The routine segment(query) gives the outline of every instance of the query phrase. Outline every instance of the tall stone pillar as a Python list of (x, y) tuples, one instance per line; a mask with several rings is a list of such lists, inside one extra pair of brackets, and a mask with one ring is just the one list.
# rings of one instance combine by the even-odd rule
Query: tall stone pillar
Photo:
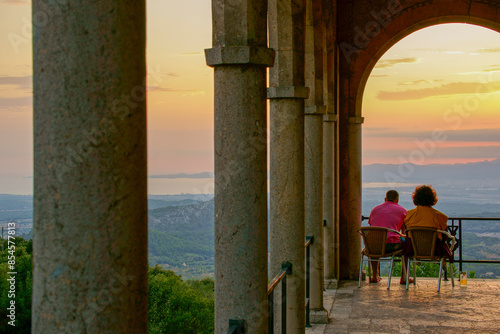
[(34, 163), (34, 240), (33, 333), (147, 333), (147, 196), (145, 48), (145, 1), (132, 1), (104, 0), (97, 2), (80, 1), (51, 1), (33, 0)]
[(215, 163), (215, 333), (226, 333), (231, 319), (244, 321), (247, 333), (256, 334), (267, 333), (267, 285), (268, 281), (267, 266), (267, 168), (266, 67), (273, 65), (274, 51), (267, 47), (267, 1), (239, 1), (237, 6), (230, 0), (212, 0), (213, 28), (213, 48), (206, 51), (207, 64), (214, 67)]
[(349, 258), (349, 267), (350, 279), (357, 279), (359, 272), (359, 266), (361, 246), (361, 239), (357, 231), (361, 228), (362, 204), (362, 129), (363, 117), (349, 117), (349, 127), (348, 131), (349, 149), (349, 167), (350, 171), (349, 176), (349, 219), (350, 223), (348, 227), (348, 231), (350, 247)]
[(358, 278), (361, 247), (361, 239), (357, 232), (361, 226), (361, 194), (362, 190), (361, 165), (361, 125), (363, 121), (363, 117), (345, 117), (345, 113), (341, 113), (340, 132), (339, 144), (340, 158), (339, 172), (340, 176), (340, 217), (339, 221), (340, 263), (340, 279), (347, 279), (354, 280)]
[(325, 256), (325, 287), (335, 288), (339, 275), (339, 249), (338, 200), (338, 182), (339, 178), (338, 159), (338, 61), (338, 50), (336, 44), (336, 1), (328, 0), (323, 0), (323, 16), (326, 28), (325, 41), (326, 52), (325, 53), (325, 74), (326, 92), (325, 97), (328, 110), (328, 114), (324, 116), (324, 197), (324, 219), (326, 224), (324, 228)]
[[(293, 273), (288, 277), (287, 310), (287, 333), (305, 333), (305, 254), (304, 250), (305, 238), (304, 213), (304, 101), (308, 96), (308, 90), (304, 85), (304, 49), (305, 7), (302, 2), (291, 0), (269, 0), (269, 16), (270, 46), (277, 50), (276, 63), (270, 70), (270, 87), (267, 91), (271, 109), (271, 153), (270, 198), (271, 278), (279, 273), (283, 262), (291, 263)], [(282, 332), (278, 320), (275, 324), (275, 332)], [(277, 313), (275, 319), (279, 319), (280, 308), (274, 308)], [(275, 306), (280, 297), (277, 292)]]
[(337, 115), (328, 113), (323, 117), (323, 148), (324, 152), (323, 175), (324, 188), (323, 186), (324, 216), (325, 223), (324, 228), (324, 261), (324, 269), (325, 286), (328, 288), (335, 288), (338, 276), (338, 221), (336, 218), (336, 187), (337, 171), (336, 164), (337, 160), (336, 156), (337, 132)]
[(325, 108), (321, 106), (310, 106), (306, 108), (305, 123), (305, 215), (306, 235), (315, 237), (311, 246), (310, 275), (310, 297), (311, 321), (315, 323), (326, 323), (328, 318), (328, 312), (323, 308), (324, 262), (323, 231), (323, 117)]
[(326, 323), (328, 319), (328, 313), (323, 306), (324, 265), (323, 224), (323, 116), (327, 110), (323, 103), (323, 55), (324, 51), (323, 44), (324, 23), (321, 11), (321, 0), (307, 0), (306, 5), (305, 77), (306, 86), (310, 87), (310, 96), (305, 102), (305, 223), (306, 235), (315, 237), (310, 247), (311, 256), (310, 265), (310, 321), (314, 323)]

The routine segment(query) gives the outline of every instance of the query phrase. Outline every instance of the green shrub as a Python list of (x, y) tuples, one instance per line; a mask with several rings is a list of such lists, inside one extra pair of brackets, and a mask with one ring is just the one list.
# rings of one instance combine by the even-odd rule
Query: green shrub
[(209, 279), (205, 279), (200, 281), (183, 281), (180, 276), (171, 271), (162, 269), (159, 265), (149, 269), (148, 297), (149, 305), (149, 333), (168, 334), (180, 333), (185, 334), (206, 334), (213, 333), (214, 329), (214, 313), (213, 280)]

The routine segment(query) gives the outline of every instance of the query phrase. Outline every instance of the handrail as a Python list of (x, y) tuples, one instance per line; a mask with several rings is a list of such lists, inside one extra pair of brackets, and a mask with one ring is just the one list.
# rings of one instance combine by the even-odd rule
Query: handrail
[(281, 316), (282, 329), (282, 333), (286, 334), (286, 320), (287, 322), (286, 314), (287, 306), (286, 302), (287, 286), (287, 275), (292, 274), (292, 264), (285, 261), (282, 265), (282, 270), (271, 282), (268, 286), (268, 334), (274, 334), (274, 289), (278, 283), (282, 282), (282, 290), (281, 294), (282, 306)]
[[(272, 279), (268, 286), (267, 294), (268, 296), (268, 334), (274, 334), (274, 290), (279, 283), (282, 282), (282, 293), (281, 291), (282, 306), (281, 317), (282, 315), (281, 324), (282, 334), (286, 334), (286, 319), (287, 307), (286, 303), (287, 285), (287, 275), (292, 274), (292, 264), (285, 261), (282, 265), (282, 269), (280, 273)], [(313, 242), (314, 238), (313, 236), (307, 236), (305, 245), (304, 245), (306, 252), (306, 298), (305, 302), (306, 312), (306, 327), (312, 327), (309, 322), (309, 316), (310, 278), (310, 246)]]
[(283, 263), (282, 266), (282, 271), (269, 283), (267, 293), (269, 295), (272, 293), (277, 284), (278, 284), (284, 279), (286, 275), (291, 274), (291, 270), (292, 265), (289, 263)]
[[(447, 221), (452, 223), (449, 223), (447, 229), (450, 233), (450, 234), (456, 238), (457, 248), (453, 252), (453, 262), (458, 262), (459, 266), (459, 271), (463, 271), (463, 263), (477, 263), (496, 264), (500, 264), (500, 260), (463, 260), (462, 234), (462, 222), (469, 221), (500, 221), (500, 217), (449, 217)], [(458, 261), (455, 257), (455, 253), (458, 249)], [(367, 219), (370, 217), (362, 216), (362, 221)], [(446, 271), (445, 273), (445, 279), (447, 278)]]

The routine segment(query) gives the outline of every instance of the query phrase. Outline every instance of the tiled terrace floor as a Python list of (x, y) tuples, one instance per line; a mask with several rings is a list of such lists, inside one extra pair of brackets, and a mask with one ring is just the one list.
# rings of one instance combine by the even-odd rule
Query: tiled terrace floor
[(410, 284), (409, 290), (405, 290), (405, 285), (400, 285), (398, 276), (391, 281), (391, 289), (387, 290), (387, 278), (383, 277), (381, 282), (377, 284), (371, 284), (366, 281), (358, 289), (357, 282), (351, 281), (343, 282), (337, 290), (325, 290), (325, 307), (329, 312), (329, 323), (325, 325), (314, 325), (306, 330), (307, 334), (315, 334), (350, 333), (354, 334), (391, 333), (411, 334), (416, 333), (475, 333), (500, 333), (500, 280), (468, 279), (468, 287), (460, 287), (459, 282), (455, 280), (455, 288), (451, 287), (451, 281), (441, 283), (441, 292), (437, 293), (437, 278), (417, 278), (417, 285)]

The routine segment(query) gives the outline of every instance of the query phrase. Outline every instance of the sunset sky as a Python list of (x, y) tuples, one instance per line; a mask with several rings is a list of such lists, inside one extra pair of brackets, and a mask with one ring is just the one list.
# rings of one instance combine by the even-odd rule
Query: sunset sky
[[(421, 164), (465, 162), (495, 159), (500, 156), (500, 89), (500, 34), (484, 28), (465, 24), (449, 24), (426, 28), (403, 39), (385, 54), (372, 72), (365, 90), (363, 106), (363, 164), (409, 162)], [(203, 49), (211, 47), (211, 0), (148, 0), (147, 5), (147, 47), (149, 80), (148, 85), (148, 124), (149, 174), (213, 171), (213, 70), (205, 65)], [(0, 168), (0, 175), (19, 174), (32, 176), (32, 111), (30, 1), (0, 1)]]

